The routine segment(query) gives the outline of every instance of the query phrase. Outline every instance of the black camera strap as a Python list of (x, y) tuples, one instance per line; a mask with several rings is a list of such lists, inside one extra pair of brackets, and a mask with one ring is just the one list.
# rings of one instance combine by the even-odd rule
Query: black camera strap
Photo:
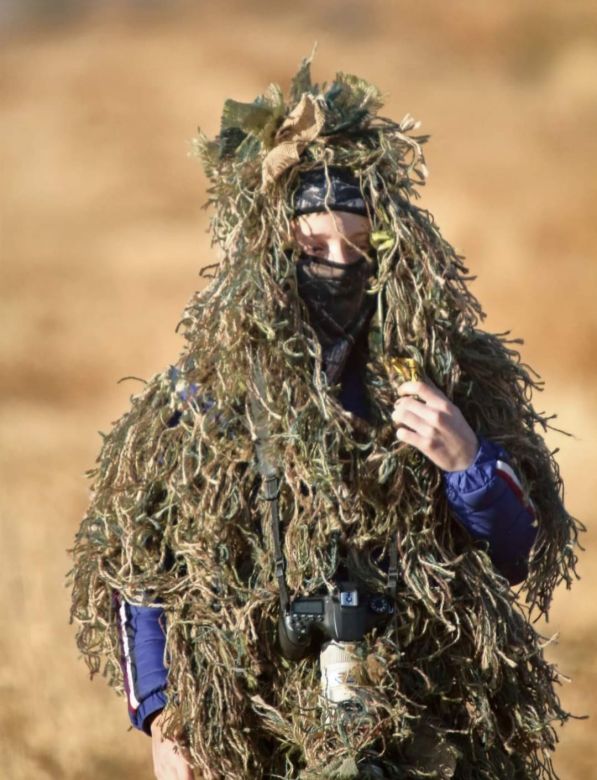
[(288, 610), (289, 600), (288, 590), (285, 578), (286, 562), (283, 553), (281, 543), (279, 508), (278, 502), (279, 488), (279, 480), (276, 476), (265, 478), (264, 482), (265, 488), (265, 498), (270, 502), (271, 510), (271, 522), (275, 562), (275, 572), (279, 588), (280, 605), (283, 613)]
[[(255, 431), (255, 446), (258, 464), (264, 490), (264, 496), (270, 507), (271, 530), (275, 560), (275, 574), (278, 582), (280, 606), (283, 615), (288, 611), (290, 601), (287, 584), (285, 579), (286, 563), (282, 549), (280, 516), (278, 499), (280, 490), (280, 481), (271, 448), (267, 415), (267, 409), (264, 401), (260, 401), (255, 395), (251, 395), (250, 400), (251, 409)], [(388, 580), (386, 588), (387, 593), (393, 602), (396, 596), (398, 577), (398, 559), (397, 540), (390, 544), (389, 555)], [(254, 376), (256, 386), (261, 398), (265, 398), (265, 390), (261, 373), (257, 369)]]
[(397, 590), (398, 576), (398, 550), (397, 539), (394, 539), (390, 545), (389, 556), (388, 579), (387, 592), (392, 601), (395, 599)]
[[(289, 597), (285, 576), (286, 564), (282, 549), (278, 498), (280, 487), (280, 481), (271, 450), (267, 412), (265, 401), (258, 399), (255, 395), (251, 395), (250, 402), (255, 430), (255, 446), (259, 470), (261, 475), (264, 492), (264, 496), (270, 507), (270, 517), (275, 563), (275, 574), (278, 582), (280, 606), (283, 615), (288, 611)], [(256, 369), (254, 377), (257, 390), (261, 399), (265, 398), (265, 389), (261, 372)]]

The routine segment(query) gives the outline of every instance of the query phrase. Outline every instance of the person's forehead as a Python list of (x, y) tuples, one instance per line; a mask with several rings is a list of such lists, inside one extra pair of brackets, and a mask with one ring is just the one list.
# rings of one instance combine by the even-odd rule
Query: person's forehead
[(351, 238), (369, 234), (371, 226), (368, 217), (348, 212), (332, 211), (330, 212), (317, 212), (299, 216), (293, 222), (299, 235), (308, 237), (331, 238), (341, 234)]

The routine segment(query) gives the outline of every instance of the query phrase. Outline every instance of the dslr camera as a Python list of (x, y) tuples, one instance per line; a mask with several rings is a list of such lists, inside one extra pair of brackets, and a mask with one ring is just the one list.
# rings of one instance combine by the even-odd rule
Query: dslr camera
[(297, 598), (290, 601), (286, 610), (280, 613), (278, 631), (280, 649), (287, 659), (297, 661), (319, 650), (323, 642), (358, 642), (372, 629), (383, 626), (394, 613), (394, 606), (388, 595), (381, 593), (369, 593), (359, 589), (355, 582), (339, 582), (334, 593)]

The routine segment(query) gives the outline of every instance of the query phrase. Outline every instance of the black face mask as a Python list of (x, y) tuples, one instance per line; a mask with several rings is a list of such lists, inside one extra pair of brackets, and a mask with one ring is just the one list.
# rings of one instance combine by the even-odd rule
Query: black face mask
[(371, 316), (375, 305), (374, 298), (366, 295), (367, 281), (371, 271), (364, 256), (352, 264), (338, 263), (302, 253), (296, 263), (298, 292), (308, 309), (310, 317), (310, 322), (317, 335), (323, 350), (325, 372), (329, 381), (334, 382), (339, 378), (356, 338)]
[(350, 336), (359, 319), (366, 300), (367, 279), (370, 273), (364, 256), (352, 264), (339, 263), (305, 254), (301, 254), (297, 262), (297, 275), (298, 291), (309, 311), (311, 324), (318, 335), (323, 346), (342, 337)]

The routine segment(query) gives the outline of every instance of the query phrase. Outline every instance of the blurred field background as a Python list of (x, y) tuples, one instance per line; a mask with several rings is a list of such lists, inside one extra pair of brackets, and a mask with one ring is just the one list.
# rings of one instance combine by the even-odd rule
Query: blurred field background
[[(524, 338), (523, 357), (545, 380), (545, 390), (534, 399), (538, 409), (559, 415), (553, 423), (575, 435), (548, 434), (565, 478), (567, 508), (593, 529), (597, 423), (597, 259), (597, 8), (591, 0), (471, 2), (345, 0), (176, 2), (53, 0), (0, 0), (1, 321), (0, 662), (0, 778), (151, 778), (151, 741), (140, 732), (129, 732), (125, 701), (116, 697), (99, 677), (91, 685), (68, 624), (69, 594), (63, 586), (70, 546), (89, 497), (84, 471), (93, 466), (103, 431), (125, 410), (136, 384), (116, 382), (125, 375), (148, 377), (175, 360), (183, 344), (174, 331), (184, 305), (199, 282), (197, 269), (214, 258), (206, 235), (205, 182), (199, 164), (186, 156), (197, 125), (215, 135), (224, 98), (251, 99), (274, 80), (286, 87), (301, 58), (319, 41), (313, 75), (329, 81), (337, 70), (357, 73), (379, 85), (388, 96), (385, 114), (398, 119), (410, 111), (432, 135), (426, 154), (431, 177), (422, 200), (478, 277), (472, 286), (487, 310), (486, 328)], [(594, 715), (597, 680), (596, 547), (589, 532), (580, 564), (581, 581), (570, 591), (559, 590), (545, 635), (561, 634), (547, 653), (573, 681), (561, 687), (562, 700), (574, 713)], [(570, 722), (562, 729), (555, 763), (563, 780), (597, 777), (594, 718)]]

